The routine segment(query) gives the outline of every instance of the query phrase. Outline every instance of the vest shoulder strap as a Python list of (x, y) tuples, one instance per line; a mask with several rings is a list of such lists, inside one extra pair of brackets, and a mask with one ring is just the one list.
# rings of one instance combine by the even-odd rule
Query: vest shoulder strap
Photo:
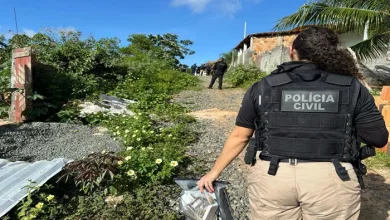
[(274, 74), (269, 76), (265, 78), (268, 84), (272, 87), (283, 85), (291, 82), (292, 81), (288, 74), (286, 73), (280, 73), (278, 74)]
[(351, 103), (351, 111), (354, 111), (356, 107), (360, 92), (361, 86), (361, 84), (358, 79), (354, 78), (351, 79), (353, 79), (352, 83), (353, 87), (353, 93)]
[(326, 79), (325, 82), (331, 84), (339, 85), (344, 86), (350, 86), (352, 82), (353, 78), (352, 76), (349, 76), (337, 74), (329, 73), (329, 74)]

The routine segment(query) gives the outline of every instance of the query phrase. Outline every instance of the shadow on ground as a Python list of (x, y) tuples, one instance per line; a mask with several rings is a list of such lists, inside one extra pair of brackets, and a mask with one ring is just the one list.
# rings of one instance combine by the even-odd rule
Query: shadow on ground
[(365, 177), (366, 190), (362, 193), (362, 201), (361, 214), (359, 220), (390, 220), (390, 185), (385, 177), (375, 172), (369, 172)]

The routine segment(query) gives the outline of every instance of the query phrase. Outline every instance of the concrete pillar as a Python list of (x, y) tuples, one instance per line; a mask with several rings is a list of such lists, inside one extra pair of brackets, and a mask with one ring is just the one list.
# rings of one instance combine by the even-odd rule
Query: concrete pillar
[(19, 89), (12, 93), (12, 102), (9, 113), (9, 118), (11, 122), (18, 123), (22, 122), (26, 119), (22, 112), (31, 108), (31, 102), (28, 98), (32, 93), (32, 56), (30, 47), (14, 49), (12, 55), (11, 88)]
[(255, 38), (251, 37), (250, 42), (250, 50), (254, 51), (253, 50), (253, 45), (254, 39)]
[(243, 64), (245, 64), (245, 57), (247, 49), (247, 45), (245, 44), (244, 45), (243, 59)]
[(368, 34), (369, 26), (367, 22), (365, 25), (363, 40), (364, 40), (364, 41), (368, 39)]

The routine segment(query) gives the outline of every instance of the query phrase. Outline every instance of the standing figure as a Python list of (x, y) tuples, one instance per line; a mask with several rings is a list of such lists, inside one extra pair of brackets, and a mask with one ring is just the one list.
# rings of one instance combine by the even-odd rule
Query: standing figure
[(225, 73), (227, 70), (228, 66), (224, 60), (224, 58), (220, 58), (214, 65), (213, 67), (214, 73), (211, 80), (210, 84), (208, 88), (211, 89), (212, 89), (213, 86), (217, 78), (218, 78), (219, 86), (218, 85), (219, 90), (222, 90), (223, 77)]
[[(382, 116), (375, 105), (374, 98), (359, 80), (362, 76), (353, 57), (347, 49), (339, 48), (339, 35), (330, 29), (322, 27), (313, 27), (302, 31), (296, 38), (290, 48), (289, 54), (292, 62), (283, 63), (269, 75), (253, 85), (244, 96), (234, 129), (227, 140), (221, 153), (210, 172), (200, 179), (198, 186), (203, 193), (204, 187), (210, 192), (214, 192), (213, 183), (221, 173), (242, 151), (255, 132), (255, 148), (248, 148), (245, 163), (252, 164), (251, 172), (248, 178), (248, 190), (250, 209), (250, 219), (256, 220), (269, 219), (309, 220), (314, 219), (328, 220), (341, 219), (358, 220), (361, 206), (361, 190), (364, 186), (362, 177), (367, 170), (361, 160), (376, 154), (374, 147), (381, 148), (387, 144), (389, 135)], [(257, 159), (256, 150), (261, 152)], [(367, 144), (361, 148), (361, 143)]]

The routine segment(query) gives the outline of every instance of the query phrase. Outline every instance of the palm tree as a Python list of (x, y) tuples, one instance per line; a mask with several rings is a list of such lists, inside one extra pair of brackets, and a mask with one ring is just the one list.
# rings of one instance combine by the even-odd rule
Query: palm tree
[(315, 0), (310, 3), (302, 5), (297, 12), (281, 19), (276, 26), (274, 30), (287, 30), (312, 25), (316, 25), (327, 26), (340, 33), (344, 33), (352, 31), (363, 31), (368, 27), (369, 38), (351, 47), (355, 52), (359, 60), (373, 59), (383, 55), (389, 50), (390, 36), (390, 0)]

